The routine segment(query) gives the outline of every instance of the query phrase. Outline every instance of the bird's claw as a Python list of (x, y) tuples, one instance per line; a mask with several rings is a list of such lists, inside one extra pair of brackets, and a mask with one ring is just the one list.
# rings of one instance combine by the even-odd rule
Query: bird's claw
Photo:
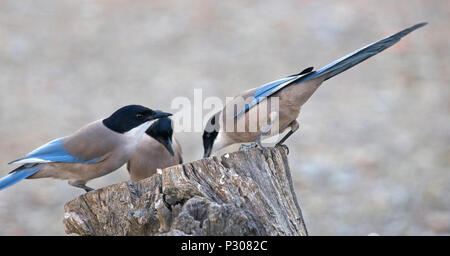
[(239, 148), (240, 151), (245, 150), (243, 151), (248, 150), (254, 148), (255, 148), (259, 145), (255, 142), (248, 144), (241, 144)]
[(286, 151), (288, 155), (290, 151), (288, 146), (284, 144), (276, 144), (276, 146), (283, 147)]
[(266, 158), (270, 157), (269, 156), (269, 150), (267, 148), (260, 145), (259, 147), (262, 151)]
[(269, 157), (269, 153), (267, 149), (262, 145), (260, 140), (257, 140), (255, 143), (260, 150), (261, 148), (261, 150), (267, 159)]
[(240, 151), (245, 151), (255, 148), (260, 148), (267, 156), (267, 149), (263, 146), (260, 144), (256, 142), (252, 142), (254, 143), (246, 144), (241, 144), (239, 148)]
[(245, 151), (255, 148), (258, 148), (262, 150), (263, 154), (267, 157), (269, 156), (269, 153), (267, 149), (259, 142), (252, 142), (254, 143), (246, 144), (241, 144), (239, 148), (240, 151), (244, 150)]

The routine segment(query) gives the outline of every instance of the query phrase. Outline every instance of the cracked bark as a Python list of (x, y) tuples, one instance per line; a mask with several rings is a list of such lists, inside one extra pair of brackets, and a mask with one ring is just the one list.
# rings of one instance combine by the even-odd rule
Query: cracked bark
[(221, 158), (213, 157), (160, 170), (153, 176), (138, 182), (128, 181), (102, 188), (82, 195), (66, 204), (63, 222), (65, 226), (66, 233), (82, 235), (308, 235), (292, 184), (286, 148), (282, 147), (268, 148), (268, 156), (264, 155), (260, 149), (253, 149), (225, 154)]

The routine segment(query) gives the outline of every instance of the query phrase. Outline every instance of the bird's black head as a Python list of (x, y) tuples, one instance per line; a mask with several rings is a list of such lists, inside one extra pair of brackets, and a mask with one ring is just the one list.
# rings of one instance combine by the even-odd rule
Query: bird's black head
[(127, 132), (149, 121), (164, 117), (170, 116), (171, 114), (156, 110), (153, 110), (143, 106), (139, 105), (129, 105), (121, 108), (116, 111), (109, 117), (103, 120), (103, 124), (110, 129), (114, 131), (122, 134)]
[(172, 141), (173, 131), (172, 120), (167, 117), (163, 117), (165, 118), (161, 118), (155, 122), (147, 129), (146, 134), (147, 134), (162, 144), (169, 152), (173, 157), (174, 155), (173, 145)]
[(203, 157), (205, 158), (210, 156), (213, 148), (214, 142), (218, 135), (219, 128), (220, 128), (218, 123), (216, 120), (218, 115), (214, 115), (208, 122), (204, 131), (203, 136), (203, 141), (204, 153)]

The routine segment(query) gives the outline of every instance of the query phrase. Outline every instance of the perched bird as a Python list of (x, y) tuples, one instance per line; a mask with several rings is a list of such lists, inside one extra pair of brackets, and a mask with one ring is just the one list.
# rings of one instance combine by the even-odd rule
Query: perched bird
[[(232, 144), (252, 142), (251, 147), (258, 146), (264, 149), (260, 143), (263, 136), (273, 136), (282, 133), (290, 127), (290, 131), (276, 144), (280, 145), (300, 127), (296, 120), (303, 105), (323, 82), (392, 46), (409, 33), (427, 24), (428, 23), (420, 23), (360, 49), (335, 61), (316, 71), (310, 67), (297, 74), (268, 83), (256, 88), (245, 91), (238, 95), (221, 110), (208, 120), (203, 135), (204, 157), (209, 157), (211, 153)], [(277, 129), (272, 129), (275, 123)], [(237, 127), (243, 127), (240, 131)]]
[(56, 139), (36, 149), (20, 159), (10, 162), (10, 164), (21, 164), (18, 168), (14, 169), (10, 174), (0, 179), (0, 190), (10, 186), (26, 178), (30, 179), (47, 178), (67, 179), (70, 185), (84, 189), (88, 192), (93, 189), (85, 185), (90, 180), (105, 175), (117, 169), (123, 165), (130, 159), (143, 135), (150, 125), (152, 120), (164, 117), (170, 116), (171, 114), (137, 105), (129, 105), (119, 109), (106, 119), (95, 121), (83, 127), (71, 135)]
[(147, 130), (137, 147), (136, 150), (127, 164), (127, 168), (129, 172), (131, 181), (137, 181), (149, 177), (155, 173), (157, 168), (164, 168), (182, 163), (182, 150), (180, 145), (173, 135), (172, 119), (165, 117), (167, 118), (162, 118), (154, 122)]

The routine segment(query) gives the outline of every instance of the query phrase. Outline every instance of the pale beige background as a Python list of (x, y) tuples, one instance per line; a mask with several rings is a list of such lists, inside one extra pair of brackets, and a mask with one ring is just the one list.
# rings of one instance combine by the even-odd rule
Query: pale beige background
[[(173, 1), (1, 0), (0, 7), (0, 149), (1, 176), (12, 168), (6, 164), (52, 139), (69, 134), (88, 122), (105, 117), (120, 106), (135, 103), (170, 111), (170, 101), (176, 96), (186, 96), (192, 100), (194, 88), (204, 88), (204, 96), (231, 96), (242, 91), (299, 71), (308, 66), (320, 67), (360, 47), (419, 22), (428, 21), (429, 25), (409, 35), (393, 48), (326, 82), (306, 104), (300, 117), (301, 129), (287, 143), (291, 150), (290, 161), (298, 197), (303, 208), (311, 235), (365, 235), (374, 232), (384, 235), (417, 235), (450, 234), (450, 162), (449, 47), (450, 5), (448, 0), (435, 1)], [(82, 190), (68, 186), (64, 180), (27, 180), (0, 192), (0, 235), (63, 235), (63, 204), (81, 194)], [(183, 145), (187, 162), (202, 156), (201, 133), (176, 134)], [(127, 179), (127, 171), (123, 168), (114, 173), (87, 184), (96, 188)]]

